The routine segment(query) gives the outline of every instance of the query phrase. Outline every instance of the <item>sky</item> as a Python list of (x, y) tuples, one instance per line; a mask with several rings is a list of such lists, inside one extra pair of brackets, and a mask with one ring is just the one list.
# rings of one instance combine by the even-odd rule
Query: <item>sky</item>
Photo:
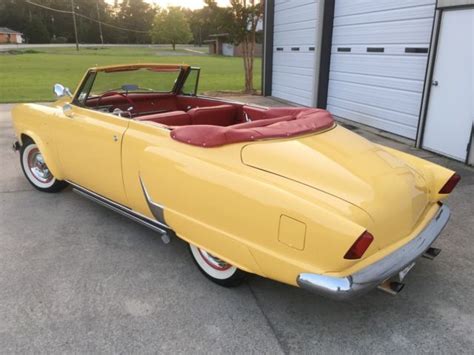
[[(203, 0), (144, 0), (149, 3), (156, 4), (162, 7), (173, 6), (177, 6), (186, 7), (192, 9), (196, 9), (201, 8), (205, 5)], [(225, 6), (229, 4), (229, 0), (219, 0), (217, 1), (219, 5), (220, 6)]]

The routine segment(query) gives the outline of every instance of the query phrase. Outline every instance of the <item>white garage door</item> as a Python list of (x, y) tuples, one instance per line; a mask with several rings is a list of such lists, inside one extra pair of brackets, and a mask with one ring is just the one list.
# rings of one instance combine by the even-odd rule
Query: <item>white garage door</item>
[(431, 34), (435, 9), (435, 0), (336, 0), (335, 10), (328, 96), (328, 109), (335, 115), (414, 139), (416, 135)]
[(314, 103), (315, 55), (319, 0), (275, 0), (274, 25), (273, 71), (272, 84), (272, 96), (311, 107)]

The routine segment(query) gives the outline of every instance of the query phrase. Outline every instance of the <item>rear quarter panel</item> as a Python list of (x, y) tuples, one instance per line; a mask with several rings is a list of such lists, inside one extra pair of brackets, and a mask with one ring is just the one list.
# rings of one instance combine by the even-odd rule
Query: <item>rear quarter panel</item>
[[(138, 179), (141, 178), (153, 200), (163, 206), (165, 219), (168, 225), (183, 239), (205, 249), (244, 270), (294, 285), (297, 275), (303, 271), (321, 273), (344, 269), (354, 264), (342, 257), (353, 242), (363, 231), (369, 217), (360, 209), (341, 200), (302, 185), (243, 165), (240, 159), (241, 144), (209, 149), (196, 147), (177, 142), (171, 139), (168, 130), (146, 123), (131, 122), (124, 139), (123, 154), (124, 182), (131, 208), (152, 218)], [(306, 233), (304, 249), (298, 250), (278, 241), (279, 223), (282, 214), (306, 224)]]

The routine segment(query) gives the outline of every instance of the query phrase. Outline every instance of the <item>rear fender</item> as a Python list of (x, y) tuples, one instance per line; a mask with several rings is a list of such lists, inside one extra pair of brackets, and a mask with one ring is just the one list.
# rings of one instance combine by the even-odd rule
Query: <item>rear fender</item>
[(436, 202), (448, 198), (449, 194), (440, 194), (438, 193), (455, 172), (455, 171), (446, 168), (426, 160), (394, 149), (383, 146), (378, 146), (391, 154), (403, 160), (413, 169), (419, 172), (424, 178), (430, 190), (430, 202)]
[(144, 189), (143, 194), (145, 199), (151, 199), (154, 205), (158, 205), (163, 211), (151, 211), (157, 220), (161, 220), (168, 226), (182, 239), (219, 257), (244, 271), (261, 274), (259, 269), (249, 249), (239, 237), (217, 227), (195, 215), (188, 213), (190, 205), (200, 204), (190, 187), (194, 180), (212, 173), (206, 169), (206, 164), (191, 156), (180, 153), (176, 151), (158, 147), (149, 147), (144, 152), (139, 163), (139, 177)]

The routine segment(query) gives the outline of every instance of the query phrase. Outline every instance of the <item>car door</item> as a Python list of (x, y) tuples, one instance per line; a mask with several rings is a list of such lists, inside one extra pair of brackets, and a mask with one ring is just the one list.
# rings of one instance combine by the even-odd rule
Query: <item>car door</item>
[(122, 176), (121, 146), (123, 137), (129, 123), (129, 119), (120, 117), (107, 113), (96, 111), (70, 104), (66, 104), (59, 112), (59, 127), (57, 127), (59, 134), (58, 154), (64, 174), (72, 182), (123, 205), (127, 205)]

